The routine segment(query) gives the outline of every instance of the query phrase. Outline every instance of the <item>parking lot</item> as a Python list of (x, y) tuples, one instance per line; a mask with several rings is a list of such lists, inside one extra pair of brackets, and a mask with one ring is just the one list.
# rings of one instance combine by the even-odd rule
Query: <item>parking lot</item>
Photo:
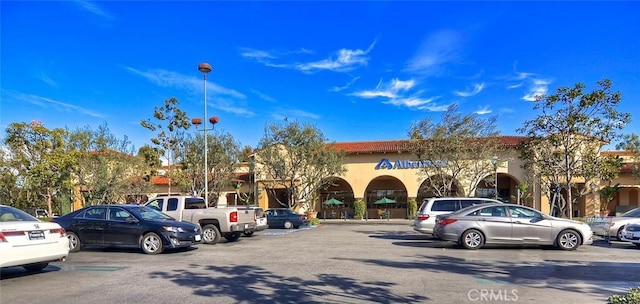
[(0, 303), (259, 303), (263, 302), (286, 303), (472, 303), (476, 302), (561, 303), (605, 303), (608, 295), (637, 286), (640, 281), (640, 251), (634, 246), (614, 241), (610, 246), (602, 242), (570, 252), (544, 247), (489, 247), (473, 252), (415, 233), (407, 222), (358, 224), (322, 224), (318, 227), (293, 230), (269, 229), (249, 238), (243, 237), (237, 242), (198, 246), (190, 250), (168, 252), (160, 255), (145, 255), (138, 250), (106, 249), (90, 249), (71, 254), (67, 261), (52, 264), (40, 273), (28, 274), (21, 268), (3, 269), (0, 284)]

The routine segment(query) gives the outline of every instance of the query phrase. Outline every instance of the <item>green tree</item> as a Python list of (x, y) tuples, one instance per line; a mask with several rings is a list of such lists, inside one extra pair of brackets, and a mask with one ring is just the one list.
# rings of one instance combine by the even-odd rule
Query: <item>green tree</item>
[[(610, 79), (597, 82), (597, 88), (591, 92), (585, 92), (585, 84), (579, 83), (572, 87), (559, 87), (554, 95), (537, 95), (533, 109), (539, 113), (534, 119), (526, 121), (518, 131), (528, 136), (529, 140), (521, 146), (521, 153), (526, 169), (533, 170), (543, 185), (554, 206), (561, 216), (573, 217), (572, 205), (580, 197), (592, 191), (589, 185), (600, 179), (610, 178), (611, 166), (616, 161), (599, 153), (602, 145), (607, 142), (615, 142), (622, 136), (621, 129), (630, 122), (630, 114), (619, 112), (617, 107), (621, 99), (621, 92), (613, 91)], [(565, 193), (566, 199), (560, 194), (561, 190)], [(577, 181), (582, 179), (583, 183), (578, 185)]]
[[(29, 123), (12, 123), (6, 130), (5, 146), (12, 158), (11, 165), (17, 174), (17, 182), (21, 188), (34, 193), (44, 201), (49, 214), (53, 214), (53, 206), (54, 198), (57, 194), (70, 188), (71, 180), (71, 168), (74, 162), (72, 156), (65, 148), (64, 142), (65, 130), (59, 128), (51, 130), (46, 128), (43, 124), (37, 121), (33, 121)], [(28, 201), (29, 207), (38, 207), (41, 205), (33, 201)]]
[(139, 182), (138, 178), (143, 177), (146, 171), (139, 169), (146, 167), (144, 158), (133, 156), (134, 149), (127, 137), (118, 138), (112, 133), (105, 122), (95, 130), (88, 126), (67, 133), (66, 143), (74, 158), (75, 162), (73, 169), (75, 183), (80, 188), (85, 205), (89, 205), (127, 201), (127, 196), (139, 186), (133, 187), (133, 184)]
[[(227, 189), (232, 189), (232, 183), (236, 177), (235, 173), (241, 149), (239, 144), (230, 133), (218, 133), (214, 131), (207, 136), (208, 143), (207, 156), (207, 162), (209, 175), (207, 178), (209, 194), (209, 205), (214, 205), (218, 200), (222, 192)], [(178, 186), (185, 192), (193, 193), (197, 195), (204, 196), (204, 170), (203, 166), (204, 162), (204, 148), (202, 143), (204, 142), (204, 135), (199, 133), (196, 136), (186, 135), (183, 140), (182, 148), (176, 151), (176, 161), (180, 166), (180, 170), (175, 172), (172, 176)]]
[[(333, 182), (333, 177), (344, 174), (347, 170), (343, 165), (345, 153), (331, 148), (323, 134), (317, 127), (309, 124), (302, 124), (296, 121), (290, 122), (285, 120), (283, 124), (268, 124), (265, 128), (265, 133), (258, 143), (256, 162), (263, 177), (265, 187), (280, 205), (290, 208), (302, 207), (308, 211), (312, 211), (318, 200), (318, 190)], [(281, 188), (286, 194), (286, 200), (281, 199), (277, 193)]]
[[(491, 185), (494, 177), (494, 167), (490, 160), (500, 152), (498, 138), (499, 132), (495, 130), (496, 126), (496, 117), (483, 119), (476, 115), (461, 115), (456, 105), (452, 105), (443, 114), (439, 122), (429, 117), (423, 119), (412, 125), (408, 132), (410, 139), (407, 149), (419, 160), (426, 164), (419, 168), (419, 175), (427, 180), (427, 191), (441, 197), (454, 195), (473, 196), (479, 183), (484, 180)], [(457, 194), (451, 191), (457, 187)]]
[[(156, 137), (151, 138), (151, 142), (159, 148), (167, 159), (167, 171), (172, 172), (173, 156), (178, 149), (184, 135), (184, 131), (191, 127), (191, 123), (185, 112), (178, 108), (179, 101), (173, 97), (166, 100), (163, 106), (154, 108), (153, 118), (156, 120), (149, 119), (141, 121), (141, 126), (153, 132), (158, 132)], [(169, 178), (169, 192), (171, 192), (171, 178)]]
[(241, 162), (251, 162), (251, 156), (253, 153), (254, 152), (252, 147), (247, 145), (242, 148), (238, 157), (238, 161)]
[(622, 141), (615, 147), (619, 150), (626, 150), (629, 154), (628, 158), (624, 162), (629, 168), (634, 176), (638, 179), (640, 179), (640, 137), (636, 134), (628, 134), (623, 137)]

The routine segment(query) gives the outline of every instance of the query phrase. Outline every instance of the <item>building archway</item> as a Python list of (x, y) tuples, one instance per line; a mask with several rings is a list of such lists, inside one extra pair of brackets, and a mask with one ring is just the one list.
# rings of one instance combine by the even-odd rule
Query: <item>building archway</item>
[[(345, 179), (338, 177), (332, 177), (332, 181), (326, 188), (318, 190), (319, 201), (316, 209), (320, 218), (352, 218), (353, 216), (354, 204), (355, 198), (352, 186)], [(338, 204), (324, 204), (322, 203), (331, 200), (329, 199), (334, 199), (343, 203), (342, 205)]]
[[(514, 203), (518, 203), (518, 194), (517, 188), (519, 183), (518, 179), (511, 175), (506, 173), (497, 173), (497, 186), (495, 188), (495, 175), (493, 174), (487, 175), (483, 180), (479, 182), (475, 192), (475, 197), (496, 198), (504, 202)], [(528, 200), (521, 196), (520, 200), (520, 204), (533, 207), (533, 200)], [(495, 190), (497, 188), (497, 194)]]
[[(408, 195), (406, 187), (402, 181), (395, 177), (387, 175), (383, 175), (375, 178), (370, 181), (365, 190), (364, 199), (367, 207), (366, 218), (379, 218), (383, 217), (394, 218), (407, 218), (407, 205)], [(395, 201), (393, 203), (377, 204), (375, 203), (384, 198)], [(385, 214), (381, 214), (384, 210)]]
[[(434, 197), (438, 197), (437, 191), (435, 191), (431, 185), (430, 181), (427, 177), (421, 184), (418, 189), (418, 192), (416, 196), (416, 200), (419, 208), (421, 203), (424, 199)], [(446, 196), (451, 196), (455, 197), (460, 196), (459, 192), (460, 186), (459, 182), (455, 179), (452, 184), (452, 188), (448, 191), (449, 195)]]

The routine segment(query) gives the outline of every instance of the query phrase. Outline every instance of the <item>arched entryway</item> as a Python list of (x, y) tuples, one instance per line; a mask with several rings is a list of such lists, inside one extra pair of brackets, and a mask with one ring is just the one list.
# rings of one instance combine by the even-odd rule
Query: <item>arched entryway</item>
[(519, 182), (516, 178), (509, 174), (503, 173), (497, 173), (497, 188), (495, 183), (496, 177), (494, 174), (488, 175), (485, 179), (480, 182), (476, 188), (475, 195), (476, 197), (495, 198), (504, 202), (518, 203), (518, 199), (521, 205), (525, 205), (531, 207), (533, 206), (533, 200), (527, 198), (525, 193), (521, 193), (518, 196), (518, 186)]
[(438, 186), (433, 187), (432, 181), (435, 177), (431, 179), (425, 179), (421, 184), (418, 191), (416, 198), (418, 204), (418, 208), (423, 200), (427, 198), (435, 197), (450, 196), (455, 197), (460, 196), (460, 191), (458, 190), (460, 187), (458, 182), (454, 180), (452, 183), (451, 189), (440, 190), (440, 191), (436, 190)]
[(364, 197), (367, 207), (366, 218), (372, 218), (374, 219), (386, 217), (391, 218), (407, 218), (407, 204), (408, 196), (406, 186), (396, 177), (386, 175), (377, 177), (370, 181), (365, 191)]
[(344, 179), (337, 177), (333, 177), (330, 183), (324, 188), (319, 190), (318, 193), (320, 200), (319, 205), (315, 207), (318, 212), (318, 217), (326, 219), (345, 218), (353, 218), (353, 214), (354, 208), (353, 204), (355, 200), (353, 190), (350, 184)]

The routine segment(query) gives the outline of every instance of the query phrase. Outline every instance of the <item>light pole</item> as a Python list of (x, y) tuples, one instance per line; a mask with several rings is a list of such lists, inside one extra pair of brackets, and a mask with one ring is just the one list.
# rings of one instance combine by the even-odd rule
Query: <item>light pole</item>
[[(208, 207), (209, 204), (208, 197), (208, 164), (207, 160), (208, 148), (207, 127), (205, 125), (203, 129), (204, 135), (204, 183), (205, 201)], [(198, 66), (198, 70), (202, 73), (203, 77), (204, 89), (204, 116), (205, 120), (207, 116), (207, 93), (206, 89), (207, 79), (207, 74), (212, 71), (211, 65), (207, 63), (200, 63)], [(213, 124), (217, 123), (218, 119), (215, 116), (215, 123), (213, 120), (214, 116), (209, 120)], [(194, 118), (193, 122), (197, 128), (198, 124)]]
[(494, 155), (491, 160), (494, 170), (494, 199), (498, 199), (498, 177), (497, 172), (498, 156), (496, 155)]

